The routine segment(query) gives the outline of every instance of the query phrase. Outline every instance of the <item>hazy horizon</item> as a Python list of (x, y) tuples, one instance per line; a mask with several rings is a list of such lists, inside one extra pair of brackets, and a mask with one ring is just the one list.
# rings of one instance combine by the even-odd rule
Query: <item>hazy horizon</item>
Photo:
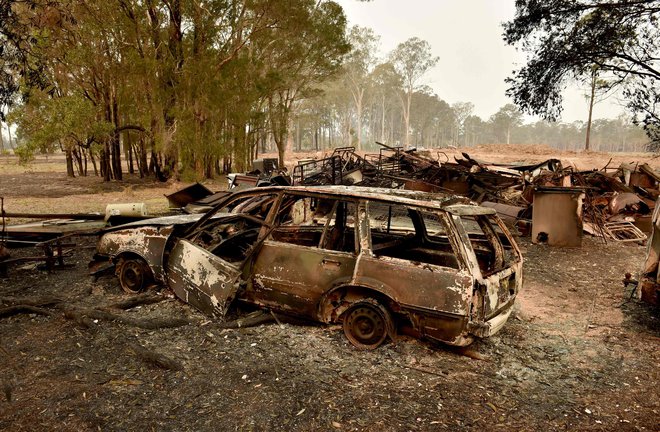
[[(515, 11), (514, 0), (472, 0), (468, 2), (457, 0), (376, 0), (368, 2), (353, 0), (335, 0), (344, 8), (349, 24), (372, 28), (380, 37), (382, 58), (400, 43), (415, 36), (430, 42), (434, 54), (440, 58), (437, 66), (426, 74), (422, 81), (433, 89), (440, 98), (451, 104), (458, 102), (472, 102), (475, 106), (475, 114), (486, 120), (506, 104), (513, 101), (504, 95), (507, 87), (504, 81), (514, 69), (525, 63), (525, 54), (505, 44), (502, 38), (502, 23), (513, 18)], [(587, 121), (587, 103), (583, 95), (587, 89), (573, 84), (564, 93), (564, 110), (561, 122)], [(617, 103), (615, 96), (594, 105), (594, 118), (614, 118), (627, 111)], [(528, 116), (525, 120), (534, 121), (537, 117)]]

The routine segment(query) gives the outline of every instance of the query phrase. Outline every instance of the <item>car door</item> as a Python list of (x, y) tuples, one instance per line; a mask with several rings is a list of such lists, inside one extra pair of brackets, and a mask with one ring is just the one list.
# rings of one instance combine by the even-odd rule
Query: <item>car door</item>
[(239, 277), (241, 273), (240, 269), (187, 240), (181, 239), (176, 244), (169, 257), (167, 267), (168, 284), (179, 298), (193, 306), (207, 315), (224, 316), (239, 287)]
[(241, 277), (245, 266), (251, 259), (268, 232), (270, 224), (266, 222), (277, 198), (277, 193), (256, 195), (241, 203), (235, 214), (229, 214), (216, 218), (208, 217), (183, 238), (177, 240), (169, 255), (167, 263), (167, 282), (178, 297), (195, 307), (204, 313), (221, 317), (225, 315), (240, 287), (242, 281)]
[(299, 315), (316, 318), (317, 306), (320, 298), (329, 288), (350, 281), (355, 268), (356, 256), (356, 240), (354, 223), (355, 209), (353, 202), (346, 200), (300, 195), (284, 195), (276, 220), (277, 225), (261, 247), (252, 269), (252, 281), (245, 294), (248, 300), (254, 303)]

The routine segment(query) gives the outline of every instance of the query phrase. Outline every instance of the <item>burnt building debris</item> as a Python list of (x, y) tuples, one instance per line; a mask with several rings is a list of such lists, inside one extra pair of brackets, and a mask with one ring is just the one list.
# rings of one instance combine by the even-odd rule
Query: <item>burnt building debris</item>
[[(660, 177), (648, 164), (635, 165), (624, 164), (617, 168), (605, 167), (599, 170), (579, 170), (572, 166), (564, 166), (560, 160), (552, 158), (536, 164), (494, 163), (478, 160), (465, 153), (451, 160), (444, 152), (420, 151), (378, 143), (381, 147), (377, 154), (358, 155), (353, 147), (336, 148), (329, 156), (320, 159), (302, 161), (293, 170), (293, 185), (345, 185), (370, 186), (460, 195), (488, 207), (494, 208), (505, 221), (523, 235), (535, 234), (534, 241), (546, 242), (550, 245), (579, 246), (583, 231), (607, 241), (643, 242), (651, 227), (650, 218), (660, 191), (658, 184)], [(574, 210), (563, 214), (554, 224), (555, 236), (543, 230), (533, 230), (533, 213), (540, 224), (544, 213), (549, 222), (546, 200), (563, 201), (561, 197), (566, 191), (571, 198), (565, 204)], [(535, 196), (540, 196), (546, 210), (534, 212)], [(564, 231), (561, 240), (555, 241), (560, 225)], [(573, 240), (568, 241), (568, 230)]]
[(291, 185), (291, 179), (285, 169), (278, 169), (278, 158), (264, 158), (262, 159), (255, 159), (252, 163), (252, 167), (251, 171), (244, 173), (230, 173), (227, 177), (229, 190), (236, 189), (244, 189), (254, 187), (260, 187), (272, 185), (286, 186)]
[[(631, 298), (635, 293), (639, 299), (656, 306), (660, 306), (660, 206), (656, 204), (652, 217), (652, 227), (647, 246), (647, 251), (645, 259), (639, 273), (639, 280), (633, 280), (631, 274), (627, 273), (624, 281), (624, 285), (634, 285), (635, 287), (631, 294)], [(660, 204), (660, 199), (656, 202)]]
[(164, 196), (167, 198), (170, 209), (176, 209), (185, 207), (189, 204), (203, 199), (213, 194), (213, 192), (205, 186), (199, 183), (195, 183), (191, 185), (183, 188), (171, 194)]
[(537, 187), (534, 192), (532, 224), (532, 243), (546, 243), (551, 246), (560, 246), (577, 247), (582, 245), (583, 227), (582, 212), (585, 193), (581, 188), (563, 187)]

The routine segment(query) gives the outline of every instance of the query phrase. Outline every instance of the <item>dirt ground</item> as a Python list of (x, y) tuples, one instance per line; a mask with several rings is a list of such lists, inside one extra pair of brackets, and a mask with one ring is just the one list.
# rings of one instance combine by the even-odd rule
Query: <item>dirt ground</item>
[[(219, 322), (209, 320), (162, 289), (159, 302), (126, 310), (109, 309), (124, 321), (75, 319), (72, 310), (101, 308), (126, 299), (113, 275), (94, 280), (86, 274), (92, 249), (79, 249), (66, 261), (74, 267), (49, 273), (28, 265), (11, 268), (7, 279), (0, 279), (0, 308), (27, 298), (57, 297), (57, 305), (43, 307), (48, 313), (18, 314), (0, 319), (0, 430), (187, 430), (194, 431), (227, 430), (382, 430), (495, 430), (658, 430), (660, 425), (659, 362), (660, 327), (657, 312), (629, 297), (621, 282), (625, 271), (636, 273), (646, 250), (641, 245), (607, 243), (587, 236), (581, 249), (562, 249), (532, 244), (523, 237), (525, 284), (517, 302), (517, 311), (498, 335), (461, 350), (404, 337), (371, 352), (357, 351), (346, 341), (339, 327), (284, 322), (239, 329), (227, 329)], [(177, 190), (182, 184), (157, 184), (134, 179), (102, 185), (96, 178), (68, 179), (59, 173), (33, 168), (31, 173), (9, 170), (0, 160), (0, 196), (4, 196), (7, 211), (41, 211), (42, 206), (61, 211), (102, 211), (103, 203), (148, 200), (163, 206), (163, 194)], [(606, 165), (609, 155), (575, 155), (583, 164)], [(546, 159), (548, 155), (518, 153), (508, 157)], [(618, 161), (644, 161), (639, 155), (618, 155)], [(78, 240), (79, 245), (93, 247), (94, 238)], [(186, 325), (162, 328), (164, 320)], [(490, 160), (497, 152), (473, 155)]]

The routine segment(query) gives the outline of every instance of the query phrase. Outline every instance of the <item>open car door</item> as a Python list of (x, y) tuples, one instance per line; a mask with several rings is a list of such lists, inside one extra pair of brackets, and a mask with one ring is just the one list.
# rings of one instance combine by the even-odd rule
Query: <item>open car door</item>
[[(238, 213), (214, 219), (208, 214), (191, 227), (187, 235), (176, 243), (169, 256), (167, 264), (167, 282), (178, 297), (207, 315), (224, 316), (238, 292), (244, 267), (258, 251), (262, 242), (268, 234), (270, 225), (264, 221), (277, 197), (274, 193), (259, 194), (236, 195), (240, 208), (235, 209)], [(215, 211), (221, 210), (223, 203)]]
[(221, 317), (225, 315), (239, 288), (239, 280), (241, 269), (225, 261), (206, 250), (186, 240), (181, 239), (177, 242), (168, 259), (168, 284), (179, 298), (206, 314)]

